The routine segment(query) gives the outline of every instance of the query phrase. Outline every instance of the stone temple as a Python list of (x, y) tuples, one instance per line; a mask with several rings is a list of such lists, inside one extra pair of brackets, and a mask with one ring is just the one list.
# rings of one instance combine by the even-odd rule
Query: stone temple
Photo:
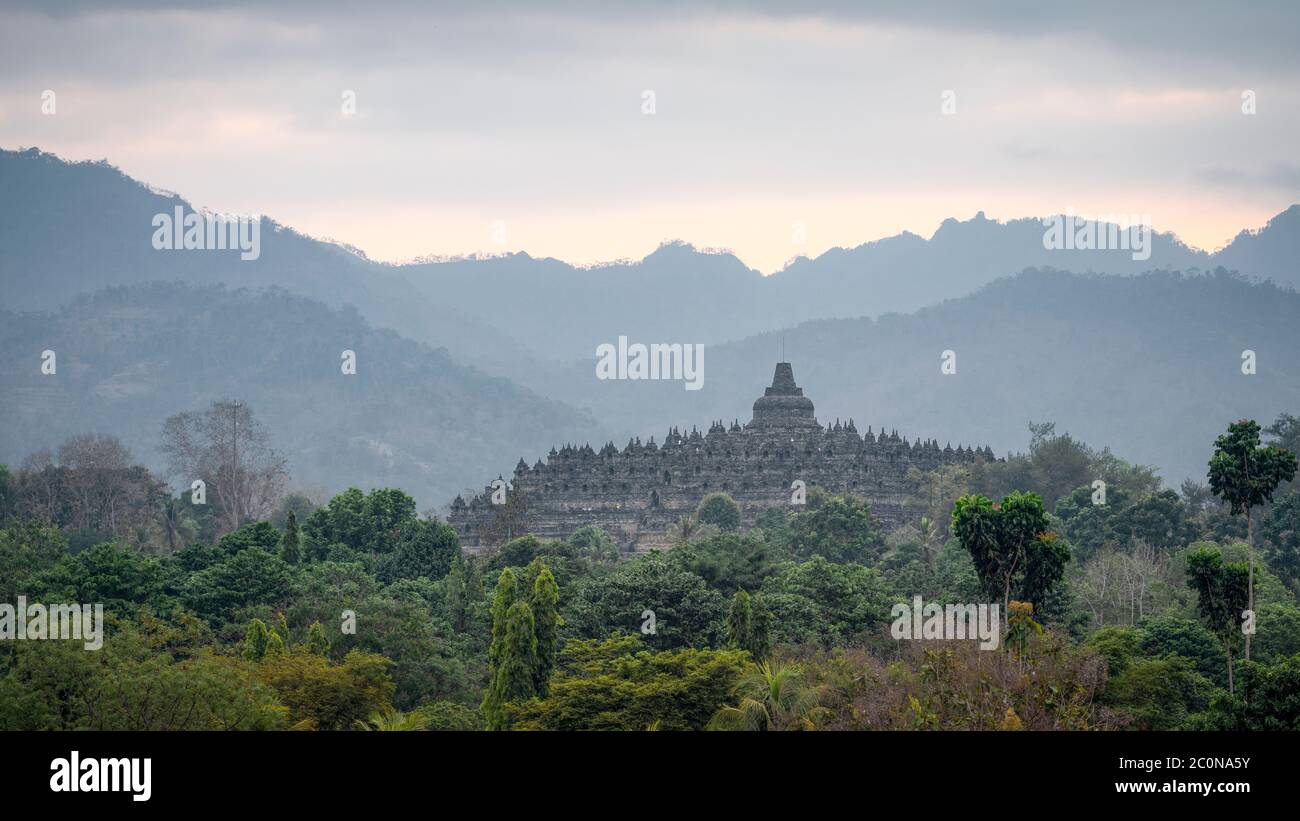
[(668, 529), (681, 517), (693, 513), (700, 500), (710, 492), (724, 491), (736, 500), (742, 510), (742, 529), (750, 528), (763, 509), (779, 506), (792, 510), (792, 484), (797, 480), (839, 494), (846, 493), (866, 499), (888, 531), (905, 523), (904, 505), (912, 491), (908, 469), (931, 470), (942, 466), (995, 458), (990, 448), (940, 447), (936, 440), (909, 442), (895, 431), (859, 434), (852, 420), (821, 426), (814, 414), (814, 404), (796, 383), (790, 363), (777, 363), (771, 386), (753, 404), (753, 417), (747, 424), (714, 422), (706, 434), (671, 429), (661, 445), (634, 439), (621, 450), (610, 442), (598, 451), (587, 445), (551, 450), (546, 460), (529, 467), (521, 458), (506, 492), (498, 494), (494, 505), (492, 486), (467, 502), (461, 495), (453, 501), (448, 519), (466, 549), (478, 552), (511, 536), (529, 533), (545, 540), (564, 539), (583, 526), (594, 525), (607, 531), (625, 552), (669, 547)]

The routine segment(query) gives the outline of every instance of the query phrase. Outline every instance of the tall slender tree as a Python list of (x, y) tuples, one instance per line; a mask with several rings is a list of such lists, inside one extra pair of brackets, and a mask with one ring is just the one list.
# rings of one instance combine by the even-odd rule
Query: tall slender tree
[(1224, 563), (1220, 549), (1213, 547), (1194, 550), (1187, 555), (1187, 585), (1198, 595), (1198, 611), (1202, 621), (1221, 640), (1226, 654), (1229, 691), (1234, 692), (1233, 650), (1236, 645), (1239, 628), (1238, 616), (1247, 601), (1250, 584), (1248, 577), (1253, 572), (1247, 565), (1240, 563)]
[(518, 584), (516, 575), (511, 568), (505, 568), (500, 575), (495, 590), (491, 613), (492, 617), (492, 638), (489, 650), (489, 662), (495, 668), (499, 663), (506, 636), (506, 621), (509, 610), (516, 601), (518, 594)]
[[(1246, 610), (1254, 612), (1254, 567), (1253, 508), (1269, 503), (1278, 485), (1295, 477), (1297, 466), (1296, 454), (1275, 445), (1260, 448), (1260, 426), (1256, 421), (1243, 419), (1230, 425), (1227, 432), (1216, 439), (1214, 453), (1209, 463), (1209, 483), (1212, 491), (1230, 505), (1231, 515), (1245, 514), (1247, 525), (1248, 565)], [(1251, 632), (1245, 636), (1245, 659), (1249, 662), (1251, 651)]]
[(734, 595), (726, 617), (726, 632), (728, 640), (731, 646), (743, 649), (748, 642), (751, 630), (752, 614), (752, 609), (749, 595), (745, 590), (739, 590)]
[(748, 651), (757, 662), (767, 658), (770, 652), (770, 644), (769, 629), (770, 615), (759, 599), (752, 599), (746, 591), (742, 590), (734, 594), (726, 618), (726, 632), (729, 644), (739, 649)]
[(312, 623), (309, 629), (307, 637), (304, 643), (307, 651), (315, 655), (327, 656), (330, 648), (330, 643), (319, 620)]
[(489, 689), (481, 708), (490, 730), (508, 729), (509, 719), (503, 707), (510, 702), (524, 700), (536, 695), (537, 642), (535, 621), (530, 607), (524, 601), (517, 601), (510, 606), (505, 617), (501, 646)]
[(462, 552), (458, 550), (452, 559), (451, 566), (445, 581), (446, 591), (446, 605), (448, 617), (456, 631), (464, 632), (468, 619), (468, 608), (466, 598), (466, 584), (465, 561)]
[(281, 539), (281, 557), (287, 564), (297, 565), (301, 559), (301, 531), (294, 511), (290, 510), (287, 515), (284, 534)]
[(551, 570), (543, 564), (534, 581), (529, 602), (535, 621), (536, 653), (535, 688), (538, 695), (544, 696), (548, 693), (550, 676), (554, 668), (558, 646), (558, 632), (562, 621), (558, 610), (559, 590)]
[(258, 618), (253, 618), (247, 628), (242, 650), (242, 656), (249, 661), (260, 661), (267, 652), (270, 634), (266, 624)]

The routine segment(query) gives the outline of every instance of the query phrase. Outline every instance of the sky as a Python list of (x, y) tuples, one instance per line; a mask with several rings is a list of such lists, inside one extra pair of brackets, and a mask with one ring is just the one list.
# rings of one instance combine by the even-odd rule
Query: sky
[[(250, 3), (48, 2), (0, 2), (0, 148), (38, 147), (70, 160), (105, 159), (136, 178), (218, 212), (263, 214), (311, 235), (346, 242), (383, 261), (519, 250), (581, 264), (644, 256), (666, 239), (731, 250), (750, 266), (771, 273), (796, 256), (856, 245), (906, 230), (928, 237), (947, 217), (1008, 219), (1064, 212), (1140, 218), (1210, 251), (1300, 200), (1300, 3), (1091, 3), (1079, 8), (1015, 0), (984, 11), (962, 2), (800, 3), (796, 13), (772, 3), (479, 2), (475, 4), (287, 2), (270, 11)], [(41, 110), (46, 90), (54, 91), (54, 114)], [(1248, 91), (1256, 113), (1242, 113)]]

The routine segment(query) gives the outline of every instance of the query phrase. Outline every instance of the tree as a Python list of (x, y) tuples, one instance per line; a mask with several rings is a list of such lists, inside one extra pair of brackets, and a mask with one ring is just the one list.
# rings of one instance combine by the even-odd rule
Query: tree
[(1217, 637), (1197, 620), (1179, 618), (1175, 616), (1166, 616), (1149, 620), (1142, 624), (1141, 652), (1148, 657), (1158, 658), (1171, 654), (1179, 655), (1192, 661), (1197, 672), (1221, 687), (1227, 687), (1225, 652)]
[(752, 611), (749, 594), (742, 590), (734, 595), (726, 617), (726, 634), (728, 642), (731, 646), (743, 649), (744, 643), (748, 640), (751, 629)]
[(103, 603), (106, 612), (124, 616), (131, 614), (141, 605), (147, 605), (157, 612), (169, 612), (176, 603), (168, 588), (168, 580), (163, 562), (156, 557), (143, 555), (137, 551), (110, 543), (102, 543), (74, 555), (65, 556), (46, 571), (30, 578), (28, 597), (72, 602)]
[(256, 676), (258, 680), (274, 689), (281, 703), (288, 707), (290, 726), (302, 729), (335, 730), (353, 729), (358, 721), (365, 720), (376, 713), (391, 709), (390, 698), (395, 687), (387, 672), (392, 662), (381, 655), (351, 650), (339, 665), (324, 657), (299, 650), (275, 653), (269, 651), (257, 666)]
[(384, 556), (378, 564), (377, 575), (384, 582), (391, 583), (400, 579), (411, 579), (423, 577), (436, 581), (445, 577), (450, 570), (454, 557), (461, 553), (459, 539), (454, 529), (448, 524), (434, 520), (417, 520), (403, 526), (403, 531), (394, 550)]
[(225, 400), (215, 402), (205, 411), (179, 413), (164, 420), (160, 450), (167, 459), (172, 476), (187, 487), (197, 478), (205, 482), (209, 503), (214, 506), (223, 532), (233, 531), (247, 520), (267, 518), (272, 512), (287, 479), (287, 460), (270, 447), (268, 434), (245, 402)]
[[(418, 518), (414, 499), (399, 489), (382, 488), (365, 493), (356, 488), (350, 488), (330, 499), (325, 506), (316, 509), (306, 521), (304, 528), (313, 558), (323, 558), (334, 545), (341, 545), (349, 551), (375, 557), (393, 553), (406, 539), (414, 537), (422, 524)], [(444, 538), (434, 533), (433, 540)]]
[(769, 623), (770, 615), (760, 602), (752, 601), (748, 593), (742, 590), (735, 593), (727, 615), (726, 626), (727, 639), (731, 646), (750, 652), (754, 659), (759, 660), (765, 659), (770, 651)]
[(678, 518), (677, 522), (671, 525), (668, 532), (669, 540), (675, 545), (682, 545), (697, 539), (710, 537), (719, 532), (716, 526), (703, 524), (697, 521), (696, 517), (684, 515)]
[(530, 506), (526, 493), (522, 490), (511, 489), (507, 494), (504, 504), (492, 505), (492, 519), (479, 528), (480, 541), (486, 545), (498, 545), (525, 534), (528, 528)]
[(619, 552), (617, 544), (611, 536), (601, 528), (593, 526), (584, 526), (573, 533), (568, 539), (568, 543), (576, 549), (579, 556), (597, 563), (613, 563), (619, 559)]
[[(571, 634), (584, 638), (597, 639), (607, 637), (614, 631), (639, 632), (644, 629), (643, 640), (650, 646), (666, 649), (688, 646), (702, 647), (712, 645), (715, 641), (725, 613), (725, 599), (697, 576), (677, 568), (664, 554), (652, 553), (619, 566), (607, 574), (582, 579), (565, 611), (565, 618)], [(653, 614), (653, 621), (646, 616), (647, 611)]]
[(481, 708), (490, 730), (508, 729), (509, 717), (503, 708), (509, 703), (528, 699), (536, 695), (537, 648), (536, 627), (531, 609), (526, 602), (518, 601), (511, 605), (506, 614), (503, 639), (489, 689)]
[(24, 522), (12, 522), (0, 529), (0, 602), (14, 602), (18, 594), (26, 591), (32, 577), (55, 566), (66, 554), (66, 542), (57, 528), (32, 520)]
[(943, 546), (943, 541), (939, 532), (939, 527), (936, 521), (928, 517), (922, 516), (919, 522), (919, 540), (922, 551), (923, 559), (928, 569), (933, 573), (936, 568), (936, 560)]
[[(167, 630), (153, 630), (144, 619), (119, 621), (98, 652), (86, 652), (79, 642), (49, 641), (14, 642), (0, 675), (0, 730), (96, 730), (100, 731), (233, 730), (269, 730), (282, 728), (287, 711), (279, 702), (275, 692), (256, 679), (256, 665), (234, 655), (218, 655), (196, 643), (168, 641)], [(177, 652), (160, 651), (160, 645)]]
[(14, 478), (7, 465), (0, 464), (0, 523), (7, 522), (14, 514), (16, 506), (17, 494)]
[(427, 729), (431, 721), (430, 717), (418, 711), (405, 714), (390, 707), (372, 715), (367, 721), (357, 721), (355, 726), (358, 730), (369, 731), (421, 731)]
[(512, 703), (507, 707), (514, 729), (543, 730), (608, 730), (643, 731), (653, 726), (664, 731), (702, 730), (714, 714), (725, 704), (749, 661), (742, 651), (731, 649), (714, 650), (689, 648), (655, 652), (647, 651), (639, 635), (624, 635), (600, 640), (569, 640), (562, 649), (547, 697)]
[(191, 506), (182, 499), (173, 498), (169, 496), (165, 502), (159, 517), (167, 553), (171, 555), (192, 542), (198, 536), (199, 525), (187, 508)]
[(1223, 562), (1221, 550), (1214, 547), (1202, 547), (1187, 553), (1187, 585), (1197, 594), (1199, 615), (1207, 628), (1219, 638), (1226, 655), (1229, 693), (1234, 691), (1233, 670), (1233, 650), (1239, 630), (1238, 615), (1246, 605), (1250, 585), (1246, 578), (1251, 572), (1247, 564)]
[(309, 629), (307, 637), (304, 643), (304, 647), (307, 652), (316, 655), (327, 656), (330, 648), (330, 643), (319, 620), (312, 623)]
[(743, 535), (736, 533), (722, 533), (675, 547), (667, 553), (669, 560), (679, 567), (701, 577), (712, 587), (728, 596), (739, 590), (756, 591), (764, 580), (775, 572), (780, 563), (778, 551), (765, 539), (756, 537), (751, 532)]
[(1195, 670), (1193, 662), (1186, 658), (1171, 654), (1157, 659), (1137, 659), (1107, 681), (1103, 698), (1104, 702), (1133, 716), (1136, 721), (1136, 729), (1162, 731), (1182, 729), (1189, 717), (1204, 710), (1209, 704), (1214, 687), (1207, 679)]
[[(906, 504), (909, 514), (934, 522), (946, 521), (957, 498), (969, 492), (971, 482), (970, 469), (965, 465), (944, 465), (932, 470), (924, 470), (914, 467), (908, 468), (907, 479), (913, 490), (909, 495)], [(922, 531), (927, 530), (926, 526), (922, 524)]]
[(282, 535), (266, 521), (248, 523), (220, 538), (216, 546), (225, 556), (232, 556), (248, 549), (256, 548), (278, 556)]
[(1265, 541), (1265, 559), (1272, 570), (1294, 591), (1300, 590), (1300, 491), (1291, 491), (1279, 497), (1269, 510), (1267, 515), (1261, 523), (1261, 533)]
[(772, 632), (777, 640), (784, 643), (806, 644), (815, 643), (826, 647), (860, 640), (880, 630), (888, 621), (891, 606), (898, 599), (880, 570), (855, 564), (833, 564), (819, 556), (802, 563), (788, 562), (763, 583), (761, 595), (765, 611), (770, 611)]
[(280, 554), (283, 561), (290, 565), (297, 565), (300, 561), (302, 556), (301, 545), (301, 535), (296, 515), (293, 510), (289, 510), (286, 519), (285, 528), (280, 545)]
[(463, 554), (458, 552), (452, 559), (451, 567), (445, 579), (446, 591), (445, 601), (448, 616), (454, 629), (460, 632), (464, 631), (468, 622), (468, 614), (469, 608), (467, 598), (466, 584), (467, 580), (465, 562)]
[(489, 664), (495, 669), (500, 663), (506, 639), (506, 621), (509, 610), (517, 600), (518, 586), (517, 578), (513, 570), (507, 567), (499, 576), (495, 589), (491, 611), (492, 621), (492, 637), (489, 649)]
[(1268, 665), (1256, 661), (1243, 663), (1241, 679), (1241, 694), (1220, 695), (1213, 700), (1203, 722), (1196, 725), (1192, 729), (1243, 731), (1300, 731), (1300, 654)]
[(861, 499), (847, 496), (828, 497), (814, 508), (791, 516), (790, 529), (790, 550), (797, 559), (805, 559), (820, 556), (835, 564), (853, 562), (866, 565), (874, 564), (882, 554), (885, 544), (878, 522), (872, 515), (868, 504)]
[(739, 506), (728, 494), (721, 492), (715, 492), (706, 495), (700, 502), (696, 509), (695, 518), (698, 523), (706, 525), (714, 525), (724, 532), (738, 530), (740, 525), (741, 515)]
[(505, 567), (522, 567), (526, 566), (535, 559), (543, 548), (542, 542), (534, 535), (524, 535), (510, 540), (500, 547), (491, 558), (489, 565), (496, 568)]
[(291, 569), (274, 553), (259, 547), (253, 547), (241, 551), (205, 569), (190, 575), (181, 586), (180, 595), (186, 606), (211, 623), (218, 624), (231, 620), (241, 608), (255, 604), (275, 605), (281, 603), (289, 594), (291, 587)]
[(283, 529), (286, 525), (289, 513), (293, 513), (299, 522), (305, 521), (320, 505), (313, 497), (303, 492), (293, 491), (282, 497), (269, 519), (272, 525), (279, 529)]
[(1300, 453), (1300, 417), (1287, 413), (1281, 413), (1275, 421), (1264, 431), (1272, 437), (1272, 444), (1294, 453)]
[(539, 567), (532, 585), (529, 603), (535, 622), (536, 647), (535, 690), (541, 696), (546, 696), (550, 677), (555, 665), (558, 643), (559, 628), (562, 622), (558, 611), (559, 589), (549, 568), (536, 558), (535, 562)]
[(1012, 492), (997, 506), (984, 496), (965, 496), (958, 499), (952, 515), (952, 530), (963, 548), (970, 554), (977, 574), (988, 595), (1002, 598), (1003, 613), (1008, 614), (1013, 592), (1016, 599), (1041, 605), (1061, 578), (1069, 558), (1069, 550), (1050, 528), (1040, 497), (1034, 493)]
[(1093, 554), (1082, 566), (1073, 586), (1073, 593), (1089, 607), (1096, 625), (1103, 626), (1114, 621), (1134, 626), (1146, 617), (1148, 609), (1152, 606), (1156, 584), (1165, 572), (1168, 562), (1164, 554), (1145, 541), (1136, 540), (1123, 551), (1108, 547)]
[(261, 619), (253, 618), (246, 631), (241, 654), (243, 658), (250, 661), (260, 661), (267, 653), (270, 632), (265, 623)]
[(456, 702), (441, 700), (421, 705), (416, 711), (427, 719), (425, 729), (431, 731), (474, 731), (483, 729), (483, 717), (478, 710)]
[[(1298, 467), (1295, 453), (1274, 445), (1260, 447), (1260, 426), (1254, 420), (1241, 420), (1229, 425), (1228, 432), (1218, 437), (1214, 442), (1215, 451), (1209, 463), (1209, 483), (1213, 492), (1229, 504), (1232, 515), (1244, 514), (1247, 522), (1248, 566), (1248, 585), (1246, 609), (1254, 611), (1254, 571), (1253, 508), (1271, 501), (1274, 491), (1280, 483), (1294, 479)], [(1248, 632), (1245, 641), (1245, 660), (1250, 661), (1251, 636)]]
[(736, 705), (721, 708), (709, 724), (709, 729), (761, 731), (776, 730), (810, 730), (815, 728), (817, 719), (823, 711), (822, 704), (825, 694), (823, 688), (803, 684), (801, 667), (775, 662), (761, 661), (742, 676), (735, 689)]
[(64, 529), (73, 552), (96, 543), (111, 540), (123, 545), (160, 552), (166, 545), (164, 511), (168, 493), (164, 484), (141, 465), (134, 464), (131, 452), (114, 437), (89, 434), (70, 437), (57, 449), (58, 459), (48, 449), (28, 455), (11, 484), (11, 509), (16, 516), (55, 524)]

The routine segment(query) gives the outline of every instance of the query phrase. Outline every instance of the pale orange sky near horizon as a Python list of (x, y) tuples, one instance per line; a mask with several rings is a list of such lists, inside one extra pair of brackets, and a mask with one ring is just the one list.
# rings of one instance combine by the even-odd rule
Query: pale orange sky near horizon
[[(1245, 35), (1214, 11), (1175, 20), (1138, 8), (1119, 21), (1098, 10), (1066, 17), (989, 12), (972, 16), (962, 4), (924, 17), (900, 7), (877, 12), (832, 3), (820, 14), (787, 13), (740, 0), (705, 15), (682, 5), (660, 14), (580, 2), (555, 13), (506, 2), (497, 10), (383, 7), (364, 13), (346, 4), (321, 3), (315, 18), (237, 4), (153, 13), (128, 3), (72, 4), (55, 16), (36, 8), (0, 9), (0, 147), (35, 146), (70, 160), (105, 159), (135, 178), (218, 212), (266, 215), (305, 234), (345, 242), (382, 261), (520, 251), (582, 265), (643, 257), (667, 240), (732, 250), (746, 265), (769, 274), (791, 260), (911, 231), (928, 239), (944, 219), (968, 220), (980, 211), (1000, 221), (1062, 213), (1142, 217), (1191, 246), (1212, 252), (1300, 200), (1300, 57), (1287, 45), (1296, 15), (1274, 14)], [(1178, 35), (1153, 41), (1133, 31), (1158, 23)], [(58, 114), (42, 114), (41, 93), (57, 90)], [(339, 95), (355, 94), (356, 113), (343, 114)], [(1246, 92), (1257, 97), (1253, 114), (1242, 111)], [(956, 108), (944, 114), (940, 103), (951, 90)], [(656, 96), (653, 115), (642, 107), (647, 90)], [(505, 225), (505, 242), (493, 241), (496, 223)]]
[[(521, 251), (535, 257), (551, 257), (577, 265), (643, 258), (665, 241), (681, 240), (698, 248), (728, 249), (745, 264), (766, 274), (777, 271), (796, 256), (815, 257), (834, 247), (849, 248), (907, 231), (929, 238), (945, 219), (970, 220), (978, 211), (999, 222), (1060, 212), (1063, 206), (1035, 203), (1033, 196), (1020, 196), (985, 204), (977, 195), (932, 197), (913, 192), (869, 197), (845, 197), (793, 204), (787, 200), (651, 204), (536, 216), (522, 214), (505, 220), (506, 242), (499, 246), (490, 240), (494, 222), (485, 214), (464, 214), (417, 207), (344, 213), (320, 202), (289, 205), (292, 218), (270, 215), (307, 234), (345, 242), (362, 250), (371, 258), (393, 264), (426, 256), (486, 254)], [(1222, 206), (1213, 214), (1198, 204), (1178, 201), (1150, 215), (1154, 230), (1174, 233), (1189, 246), (1214, 253), (1242, 230), (1256, 230), (1291, 204), (1280, 200), (1277, 208), (1250, 205)], [(1073, 213), (1097, 216), (1115, 213), (1076, 202)], [(796, 242), (796, 220), (805, 224), (804, 242)]]

